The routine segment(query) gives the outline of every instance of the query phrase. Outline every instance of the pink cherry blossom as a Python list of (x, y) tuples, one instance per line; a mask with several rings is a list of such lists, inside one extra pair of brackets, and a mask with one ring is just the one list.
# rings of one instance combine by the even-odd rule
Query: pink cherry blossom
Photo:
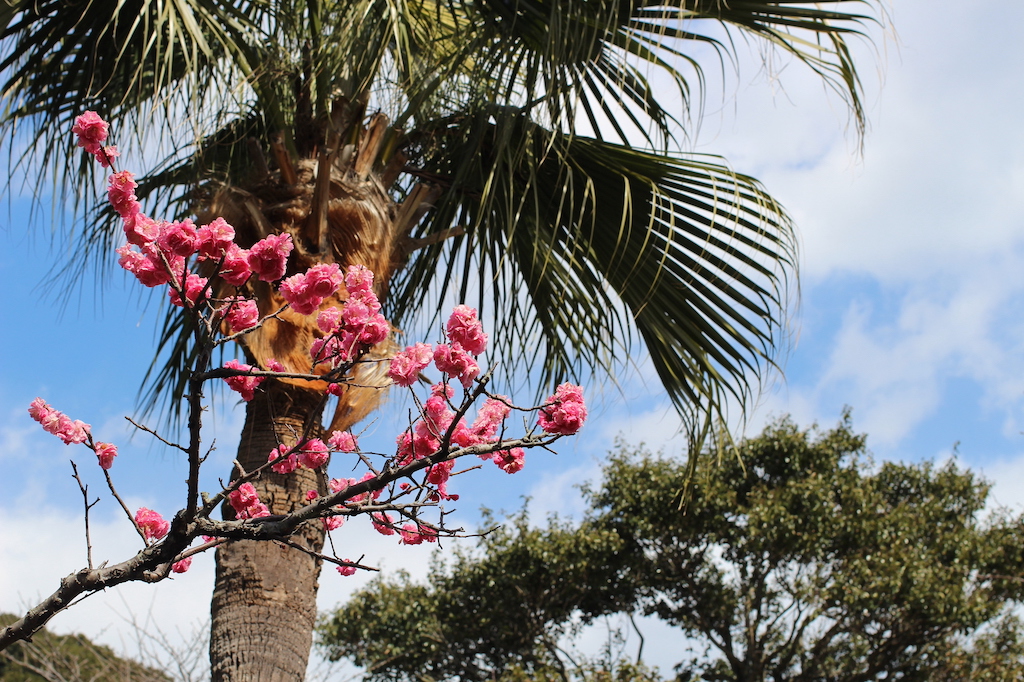
[(184, 573), (189, 570), (192, 562), (192, 557), (190, 556), (172, 564), (171, 570), (175, 573)]
[(234, 286), (240, 286), (244, 285), (253, 272), (248, 262), (249, 252), (232, 243), (227, 249), (219, 275), (228, 284)]
[(307, 272), (294, 275), (283, 281), (280, 286), (281, 295), (291, 306), (293, 310), (303, 315), (310, 315), (319, 307), (325, 298), (332, 295), (338, 291), (343, 279), (339, 266), (335, 264), (320, 264), (310, 268)]
[(347, 328), (358, 328), (363, 326), (370, 320), (371, 314), (369, 307), (364, 300), (353, 296), (345, 304), (342, 314), (342, 319)]
[(326, 531), (332, 531), (342, 526), (345, 521), (345, 517), (340, 515), (324, 516), (322, 519), (323, 525)]
[(228, 495), (228, 500), (233, 509), (238, 513), (243, 512), (247, 510), (260, 502), (257, 492), (253, 484), (248, 482), (242, 484), (235, 490), (231, 491)]
[(98, 459), (99, 464), (104, 470), (108, 470), (112, 467), (113, 459), (118, 455), (116, 446), (110, 443), (96, 442), (94, 445), (94, 451)]
[(227, 316), (227, 322), (232, 334), (234, 334), (253, 327), (257, 324), (260, 318), (258, 304), (252, 300), (239, 298), (230, 300), (230, 307)]
[(219, 259), (226, 254), (232, 244), (235, 237), (235, 229), (222, 218), (218, 217), (206, 225), (201, 226), (197, 231), (198, 251), (201, 258)]
[(359, 339), (360, 343), (370, 346), (374, 345), (383, 341), (387, 338), (391, 330), (390, 324), (383, 315), (376, 313), (363, 325), (359, 333)]
[(111, 166), (114, 160), (121, 155), (116, 146), (105, 146), (92, 153), (96, 160), (104, 168), (112, 167)]
[(355, 436), (349, 432), (335, 430), (330, 436), (328, 442), (330, 446), (331, 450), (343, 452), (358, 452), (358, 447)]
[[(184, 291), (185, 295), (190, 307), (194, 307), (208, 283), (208, 279), (195, 274), (191, 273), (185, 276)], [(169, 288), (168, 293), (172, 304), (178, 307), (184, 307), (179, 293), (175, 289)]]
[(396, 531), (393, 527), (394, 519), (392, 515), (381, 512), (376, 512), (371, 514), (372, 524), (375, 530), (381, 534), (387, 536), (394, 535)]
[(539, 410), (537, 422), (546, 433), (561, 435), (573, 435), (583, 426), (587, 416), (587, 410), (583, 401), (582, 387), (568, 383), (564, 383), (557, 387), (555, 393), (545, 401), (546, 405)]
[(512, 448), (514, 449), (495, 452), (492, 459), (497, 466), (507, 473), (511, 474), (516, 473), (524, 468), (525, 452), (522, 448)]
[(317, 318), (317, 325), (320, 330), (326, 334), (331, 334), (338, 330), (341, 322), (342, 314), (340, 310), (336, 307), (332, 306), (319, 312)]
[(155, 242), (163, 225), (141, 213), (136, 213), (123, 218), (123, 228), (129, 243), (142, 246)]
[(410, 545), (417, 545), (423, 542), (437, 542), (437, 532), (427, 527), (406, 523), (399, 531), (401, 538), (400, 543)]
[(87, 442), (91, 426), (79, 420), (72, 420), (64, 414), (54, 409), (40, 398), (36, 397), (31, 403), (28, 411), (33, 418), (40, 423), (44, 430), (58, 437), (66, 444), (78, 444)]
[(483, 331), (482, 323), (477, 319), (477, 310), (465, 305), (460, 305), (455, 307), (447, 323), (446, 327), (448, 338), (452, 343), (457, 343), (464, 349), (474, 355), (480, 355), (486, 348), (488, 337)]
[(326, 464), (329, 458), (328, 446), (319, 439), (314, 438), (307, 441), (296, 454), (298, 455), (300, 465), (310, 469), (316, 469)]
[(341, 479), (333, 478), (328, 481), (328, 486), (332, 493), (338, 493), (344, 490), (351, 485), (354, 485), (357, 481), (354, 479)]
[[(231, 389), (239, 393), (246, 402), (250, 401), (254, 398), (255, 390), (264, 379), (264, 377), (248, 376), (243, 375), (225, 378), (225, 381)], [(245, 364), (233, 359), (224, 364), (224, 368), (244, 371), (248, 371), (254, 369), (251, 365)]]
[(272, 451), (268, 457), (268, 462), (273, 462), (272, 470), (280, 474), (288, 474), (292, 473), (297, 469), (299, 464), (298, 455), (294, 453), (289, 454), (285, 456), (291, 449), (289, 446), (281, 445)]
[(131, 246), (125, 245), (115, 250), (120, 256), (118, 262), (121, 267), (135, 275), (141, 284), (148, 287), (162, 286), (170, 282), (171, 274), (155, 252), (145, 253), (134, 250)]
[(270, 511), (266, 504), (261, 502), (259, 502), (247, 508), (244, 517), (239, 514), (238, 518), (248, 518), (253, 519), (270, 516)]
[(410, 387), (416, 382), (419, 373), (430, 364), (433, 357), (433, 350), (430, 344), (424, 343), (417, 343), (396, 354), (391, 360), (388, 375), (395, 383), (401, 386)]
[(268, 371), (285, 373), (287, 371), (283, 364), (279, 362), (273, 358), (267, 358), (267, 367)]
[(346, 565), (338, 565), (336, 568), (339, 574), (343, 576), (349, 576), (354, 575), (357, 571), (356, 566)]
[(139, 212), (140, 206), (134, 191), (138, 184), (134, 182), (134, 175), (128, 171), (121, 171), (110, 176), (108, 191), (108, 201), (123, 219)]
[(252, 271), (261, 281), (274, 282), (284, 276), (287, 265), (287, 258), (293, 248), (291, 236), (286, 234), (270, 235), (256, 243), (248, 252), (248, 263)]
[(164, 537), (168, 532), (170, 527), (170, 523), (162, 518), (160, 514), (142, 506), (137, 512), (135, 516), (135, 521), (143, 533), (144, 537), (148, 540), (158, 540)]
[(88, 153), (94, 153), (101, 148), (103, 142), (107, 139), (109, 124), (105, 121), (94, 111), (86, 111), (75, 119), (72, 131), (77, 137), (77, 145), (84, 148)]
[(489, 442), (494, 440), (498, 429), (510, 412), (509, 399), (505, 396), (495, 396), (487, 399), (481, 407), (470, 430), (479, 441)]
[(181, 222), (167, 223), (162, 224), (157, 239), (157, 244), (166, 252), (188, 258), (199, 249), (199, 239), (197, 230), (194, 224), (189, 218)]
[(465, 388), (469, 388), (475, 378), (479, 375), (480, 369), (473, 357), (462, 348), (460, 344), (454, 342), (450, 344), (439, 344), (434, 352), (434, 362), (438, 370), (452, 377), (457, 377)]
[(360, 265), (349, 266), (345, 274), (345, 283), (350, 296), (358, 292), (371, 292), (374, 278), (373, 272), (364, 266)]

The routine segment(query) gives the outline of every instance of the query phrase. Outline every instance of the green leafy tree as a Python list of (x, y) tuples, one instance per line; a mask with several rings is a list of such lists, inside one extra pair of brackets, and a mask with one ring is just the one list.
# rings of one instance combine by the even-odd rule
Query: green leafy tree
[[(1019, 622), (1005, 611), (1022, 596), (1021, 520), (998, 516), (980, 521), (989, 486), (952, 462), (943, 465), (886, 463), (874, 469), (867, 458), (864, 437), (853, 433), (847, 420), (827, 432), (801, 430), (785, 419), (768, 427), (760, 436), (735, 444), (725, 439), (705, 452), (693, 479), (686, 464), (621, 447), (607, 465), (600, 486), (588, 491), (591, 513), (577, 529), (555, 522), (545, 530), (531, 529), (523, 516), (511, 528), (483, 541), (478, 555), (460, 553), (452, 566), (431, 573), (428, 587), (380, 580), (334, 614), (321, 631), (331, 656), (346, 656), (369, 669), (376, 680), (419, 679), (421, 669), (435, 679), (483, 679), (439, 663), (448, 655), (465, 662), (467, 652), (488, 652), (482, 671), (508, 675), (510, 661), (539, 670), (557, 665), (557, 657), (528, 659), (569, 632), (570, 625), (614, 612), (655, 614), (707, 648), (703, 657), (679, 662), (679, 679), (743, 681), (910, 679), (1013, 679), (1023, 664)], [(389, 614), (417, 602), (438, 605), (449, 594), (473, 593), (472, 577), (482, 570), (490, 577), (487, 601), (470, 608), (433, 609), (429, 628), (415, 617), (405, 623), (392, 620)], [(520, 584), (541, 595), (549, 587), (559, 607), (535, 618)], [(534, 639), (514, 641), (478, 625), (494, 621)], [(388, 658), (388, 646), (414, 631), (420, 634), (403, 640), (402, 650), (421, 657), (410, 661)]]
[[(623, 543), (615, 534), (607, 532), (582, 535), (572, 528), (553, 519), (545, 529), (530, 528), (526, 514), (521, 514), (508, 526), (499, 527), (482, 538), (476, 554), (456, 548), (451, 565), (438, 560), (431, 567), (429, 586), (415, 585), (403, 572), (393, 579), (378, 577), (319, 626), (320, 639), (332, 661), (347, 658), (366, 669), (371, 680), (441, 679), (483, 680), (511, 676), (555, 678), (567, 675), (564, 653), (559, 651), (559, 640), (571, 629), (570, 618), (588, 596), (583, 587), (609, 584), (613, 569), (602, 560), (620, 549)], [(604, 603), (609, 596), (600, 592), (593, 597)]]
[[(588, 371), (611, 372), (641, 343), (674, 403), (694, 424), (731, 394), (746, 399), (749, 379), (768, 367), (785, 315), (786, 285), (796, 261), (791, 223), (782, 208), (751, 178), (734, 172), (719, 158), (679, 153), (674, 137), (682, 128), (705, 48), (727, 56), (747, 38), (769, 45), (810, 68), (849, 103), (859, 128), (863, 123), (858, 79), (847, 41), (868, 21), (858, 0), (633, 3), (614, 0), (453, 0), (125, 0), (120, 2), (0, 1), (0, 135), (11, 151), (9, 178), (53, 178), (57, 197), (94, 197), (90, 160), (66, 164), (73, 116), (92, 109), (109, 119), (116, 137), (154, 140), (170, 151), (165, 161), (139, 181), (138, 193), (152, 214), (227, 218), (243, 247), (271, 233), (289, 232), (295, 241), (289, 275), (318, 263), (363, 264), (375, 272), (388, 317), (399, 327), (450, 294), (475, 303), (498, 322), (493, 347), (508, 371), (530, 372), (544, 386)], [(306, 667), (320, 564), (308, 556), (240, 540), (219, 549), (212, 613), (211, 656), (214, 679), (298, 679)], [(383, 376), (368, 370), (340, 398), (332, 415), (323, 416), (322, 388), (300, 380), (271, 380), (248, 406), (237, 462), (249, 471), (276, 445), (327, 420), (344, 430), (377, 407)], [(295, 372), (308, 373), (310, 341), (320, 333), (310, 318), (285, 313), (244, 338), (241, 350), (254, 366), (273, 357)], [(149, 407), (164, 395), (174, 412), (186, 385), (188, 323), (170, 307), (150, 379)], [(114, 216), (77, 205), (83, 218), (75, 235), (73, 270), (120, 239)], [(291, 510), (315, 481), (298, 476), (261, 478), (259, 492), (276, 514)], [(265, 314), (282, 302), (270, 285), (252, 285)], [(664, 93), (681, 94), (684, 110), (666, 109)], [(310, 528), (304, 543), (320, 548), (322, 533)]]
[[(110, 680), (119, 680), (127, 682), (171, 682), (171, 678), (163, 672), (130, 660), (119, 657), (106, 646), (95, 644), (82, 634), (56, 635), (44, 629), (35, 635), (31, 641), (19, 642), (0, 652), (0, 682), (104, 682)], [(0, 628), (18, 620), (17, 616), (0, 613)]]
[(711, 662), (694, 663), (689, 670), (707, 680), (873, 679), (883, 674), (911, 679), (930, 676), (953, 637), (970, 632), (1002, 613), (1006, 594), (987, 573), (996, 550), (989, 541), (999, 530), (979, 521), (989, 487), (951, 462), (937, 469), (930, 463), (912, 465), (888, 462), (872, 472), (866, 459), (863, 436), (853, 434), (848, 422), (819, 435), (783, 420), (739, 445), (723, 442), (714, 462), (709, 454), (684, 503), (685, 466), (637, 452), (615, 456), (607, 467), (601, 487), (591, 493), (596, 527), (616, 532), (625, 542), (624, 554), (639, 559), (623, 573), (622, 588), (634, 594), (640, 607), (707, 643)]

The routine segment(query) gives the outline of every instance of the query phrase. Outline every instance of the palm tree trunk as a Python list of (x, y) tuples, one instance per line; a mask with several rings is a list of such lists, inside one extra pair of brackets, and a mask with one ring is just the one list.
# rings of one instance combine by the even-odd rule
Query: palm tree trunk
[[(216, 556), (216, 577), (211, 609), (212, 618), (210, 651), (213, 681), (274, 682), (304, 680), (316, 615), (316, 598), (321, 562), (298, 550), (269, 542), (235, 541), (219, 547)], [(238, 452), (237, 462), (247, 471), (266, 463), (269, 452), (280, 444), (294, 444), (309, 423), (313, 425), (310, 436), (321, 436), (320, 394), (294, 386), (268, 381), (247, 407), (245, 424)], [(304, 503), (306, 490), (318, 488), (315, 473), (305, 469), (286, 475), (267, 472), (256, 484), (261, 498), (274, 514), (285, 513)], [(292, 539), (319, 553), (325, 538), (320, 521), (308, 523)], [(225, 517), (233, 517), (233, 510), (226, 505)]]

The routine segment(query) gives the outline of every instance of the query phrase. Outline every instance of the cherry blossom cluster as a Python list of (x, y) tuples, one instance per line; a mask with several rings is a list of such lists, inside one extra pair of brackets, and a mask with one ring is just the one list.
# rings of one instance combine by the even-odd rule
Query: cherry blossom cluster
[[(488, 337), (475, 309), (459, 304), (446, 322), (443, 344), (414, 343), (391, 358), (386, 374), (396, 386), (414, 388), (431, 366), (441, 375), (419, 407), (419, 416), (398, 438), (393, 456), (363, 452), (352, 432), (334, 431), (325, 439), (304, 436), (292, 445), (280, 445), (268, 452), (266, 464), (227, 485), (215, 499), (228, 501), (237, 523), (256, 524), (271, 514), (252, 482), (265, 468), (285, 476), (303, 468), (325, 473), (332, 457), (343, 454), (369, 468), (360, 478), (323, 478), (325, 489), (307, 491), (306, 519), (316, 514), (328, 532), (338, 529), (351, 514), (368, 514), (374, 529), (407, 545), (436, 542), (448, 529), (419, 520), (420, 507), (459, 497), (447, 490), (456, 458), (473, 453), (511, 474), (524, 469), (526, 447), (546, 445), (561, 436), (575, 434), (588, 417), (580, 386), (564, 383), (538, 408), (517, 408), (507, 396), (488, 393), (478, 358), (487, 350)], [(311, 378), (325, 378), (328, 393), (339, 395), (347, 372), (392, 331), (373, 288), (375, 274), (358, 264), (344, 270), (334, 263), (319, 264), (285, 278), (293, 245), (289, 234), (270, 235), (245, 250), (235, 243), (235, 229), (220, 217), (198, 227), (190, 220), (171, 222), (152, 219), (142, 213), (132, 172), (114, 170), (108, 180), (107, 199), (121, 218), (127, 244), (117, 249), (120, 265), (147, 287), (166, 286), (170, 302), (209, 324), (211, 346), (251, 333), (278, 311), (262, 311), (246, 285), (252, 278), (271, 285), (294, 314), (313, 317), (322, 336), (310, 344)], [(110, 443), (94, 442), (89, 424), (69, 418), (37, 397), (28, 408), (32, 417), (66, 444), (84, 444), (93, 450), (103, 471), (111, 468), (118, 449)], [(269, 358), (264, 369), (231, 359), (216, 373), (245, 401), (253, 400), (266, 379), (296, 370)], [(109, 125), (92, 111), (77, 118), (73, 129), (79, 146), (108, 168), (118, 155), (115, 147), (105, 146)], [(163, 541), (172, 525), (153, 510), (141, 507), (131, 519), (148, 546)], [(537, 413), (538, 437), (534, 428), (523, 440), (505, 440), (506, 423), (513, 410)], [(189, 569), (193, 551), (177, 556), (169, 570), (180, 573)], [(336, 560), (340, 574), (350, 575), (357, 569), (351, 560)], [(325, 301), (338, 296), (344, 286), (344, 303), (324, 308)], [(385, 458), (379, 469), (371, 465), (371, 455)], [(468, 416), (477, 399), (484, 398), (474, 417)], [(463, 397), (456, 402), (454, 384), (461, 384)], [(386, 484), (379, 479), (385, 471), (392, 472)]]

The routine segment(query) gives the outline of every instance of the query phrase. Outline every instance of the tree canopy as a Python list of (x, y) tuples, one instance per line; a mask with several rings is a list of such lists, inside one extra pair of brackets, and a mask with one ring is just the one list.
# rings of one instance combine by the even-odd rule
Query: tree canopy
[(320, 639), (332, 657), (349, 657), (377, 680), (482, 679), (520, 669), (582, 676), (557, 648), (573, 627), (608, 613), (656, 615), (705, 648), (704, 655), (678, 662), (679, 679), (755, 681), (780, 680), (955, 679), (966, 670), (988, 679), (1012, 679), (1024, 666), (1020, 623), (1006, 609), (1022, 595), (1021, 519), (1001, 514), (983, 518), (989, 485), (955, 463), (871, 463), (863, 436), (853, 433), (848, 420), (827, 431), (803, 430), (784, 419), (739, 444), (724, 439), (704, 452), (695, 479), (687, 479), (687, 464), (621, 445), (611, 457), (599, 484), (587, 491), (590, 512), (577, 526), (553, 518), (545, 529), (531, 527), (523, 514), (482, 540), (476, 552), (461, 551), (450, 565), (434, 564), (426, 585), (380, 578), (323, 622)]

